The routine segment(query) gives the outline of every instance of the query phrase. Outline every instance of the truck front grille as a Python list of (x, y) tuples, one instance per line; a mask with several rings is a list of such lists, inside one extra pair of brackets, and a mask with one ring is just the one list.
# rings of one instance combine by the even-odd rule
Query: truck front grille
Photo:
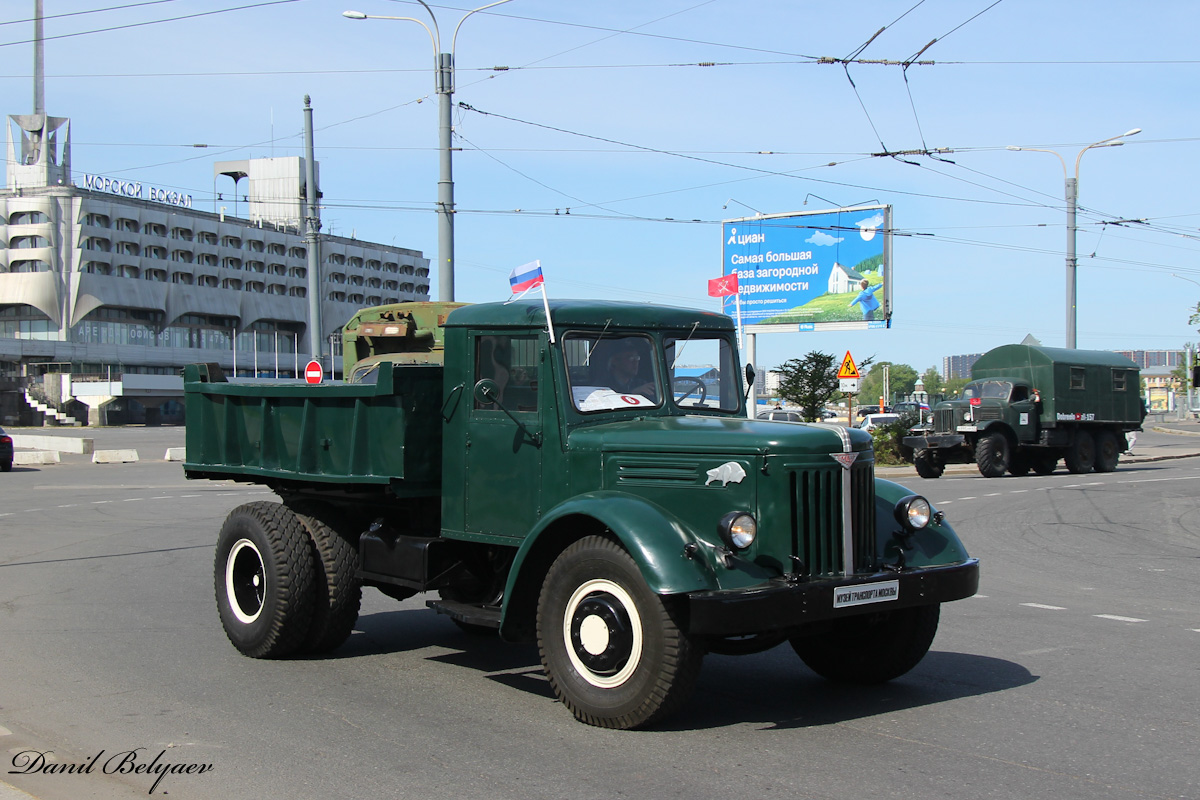
[[(803, 562), (806, 572), (812, 576), (844, 574), (843, 540), (843, 469), (835, 464), (830, 468), (799, 470), (790, 473), (792, 510), (792, 550)], [(850, 484), (853, 554), (852, 562), (854, 571), (873, 570), (875, 559), (875, 514), (873, 460), (854, 464), (848, 472)]]
[(955, 432), (957, 426), (955, 409), (951, 408), (949, 409), (937, 409), (934, 413), (934, 432), (940, 434)]

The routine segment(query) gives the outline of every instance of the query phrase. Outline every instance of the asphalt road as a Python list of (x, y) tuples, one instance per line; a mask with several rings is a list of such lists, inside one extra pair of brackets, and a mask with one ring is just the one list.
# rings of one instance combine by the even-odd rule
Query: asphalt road
[[(172, 797), (671, 798), (787, 797), (792, 798), (1199, 798), (1200, 642), (1200, 458), (1172, 458), (1126, 465), (1113, 474), (985, 479), (969, 472), (907, 482), (944, 510), (984, 569), (979, 596), (945, 606), (934, 649), (912, 673), (882, 688), (850, 689), (830, 685), (809, 672), (786, 646), (749, 657), (708, 656), (692, 704), (665, 725), (646, 732), (609, 732), (580, 725), (553, 699), (533, 648), (468, 636), (424, 607), (421, 596), (400, 604), (368, 589), (355, 635), (331, 657), (270, 662), (242, 658), (224, 639), (212, 597), (212, 550), (221, 520), (238, 503), (271, 497), (255, 486), (183, 480), (181, 467), (146, 452), (138, 464), (100, 466), (76, 456), (44, 468), (14, 468), (0, 483), (0, 798), (128, 798), (167, 793)], [(93, 765), (86, 774), (10, 774), (22, 753), (48, 752), (61, 764)], [(194, 774), (104, 774), (104, 768), (146, 766), (155, 759)], [(1171, 436), (1146, 432), (1138, 444), (1174, 456), (1186, 454)]]

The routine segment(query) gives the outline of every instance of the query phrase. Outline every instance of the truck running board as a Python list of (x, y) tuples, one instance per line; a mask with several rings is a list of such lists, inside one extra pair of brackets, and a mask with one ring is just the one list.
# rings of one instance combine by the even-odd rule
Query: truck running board
[(453, 619), (466, 624), (490, 628), (499, 629), (501, 621), (501, 610), (497, 607), (480, 605), (443, 599), (426, 601), (426, 605), (440, 614), (445, 614)]

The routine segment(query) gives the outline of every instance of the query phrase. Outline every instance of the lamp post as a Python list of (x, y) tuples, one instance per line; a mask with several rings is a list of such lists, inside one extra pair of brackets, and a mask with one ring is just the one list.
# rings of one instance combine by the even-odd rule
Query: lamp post
[(421, 20), (412, 17), (371, 15), (356, 11), (345, 11), (342, 16), (356, 20), (376, 19), (412, 21), (422, 26), (430, 36), (434, 50), (435, 90), (439, 99), (439, 150), (440, 154), (438, 191), (439, 301), (451, 301), (455, 300), (453, 215), (454, 207), (452, 168), (452, 130), (451, 117), (454, 88), (454, 56), (458, 32), (465, 20), (474, 13), (511, 1), (499, 0), (471, 10), (460, 19), (452, 36), (450, 53), (443, 52), (436, 18), (432, 10), (424, 0), (417, 0), (429, 14), (432, 22), (432, 29)]
[(1067, 210), (1066, 290), (1066, 349), (1076, 349), (1076, 270), (1077, 266), (1076, 249), (1076, 214), (1080, 160), (1085, 152), (1093, 148), (1122, 146), (1125, 142), (1119, 140), (1141, 133), (1141, 128), (1134, 128), (1122, 134), (1093, 143), (1081, 149), (1075, 160), (1074, 176), (1068, 173), (1065, 160), (1057, 151), (1048, 149), (1008, 146), (1007, 150), (1051, 153), (1059, 159), (1063, 167)]

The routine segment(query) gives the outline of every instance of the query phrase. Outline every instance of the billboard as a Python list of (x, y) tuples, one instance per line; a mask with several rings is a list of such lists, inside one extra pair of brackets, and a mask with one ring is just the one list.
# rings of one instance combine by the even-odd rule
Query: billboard
[(751, 333), (888, 328), (891, 321), (891, 246), (892, 224), (891, 205), (871, 205), (838, 209), (759, 216), (723, 221), (723, 277), (737, 273), (738, 295), (724, 297), (723, 311), (736, 319), (739, 299), (744, 330)]

